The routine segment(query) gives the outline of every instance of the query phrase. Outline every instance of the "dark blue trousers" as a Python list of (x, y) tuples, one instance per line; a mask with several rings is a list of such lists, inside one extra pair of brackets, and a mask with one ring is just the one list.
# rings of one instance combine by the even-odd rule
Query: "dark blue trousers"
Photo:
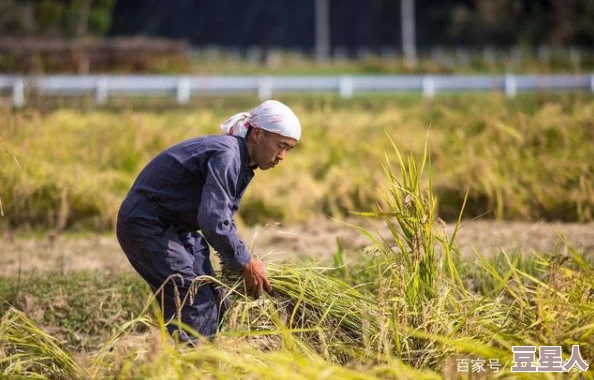
[[(188, 295), (192, 281), (199, 275), (215, 275), (210, 259), (210, 249), (203, 236), (197, 232), (180, 231), (164, 221), (164, 211), (158, 206), (142, 195), (131, 193), (122, 203), (118, 215), (116, 231), (117, 238), (131, 265), (148, 284), (155, 293), (170, 276), (175, 275), (157, 295), (166, 322), (176, 320), (177, 310), (181, 305), (181, 320), (203, 336), (213, 337), (217, 331), (220, 321), (230, 302), (221, 298), (222, 292), (211, 283), (202, 284), (197, 289), (192, 301)], [(166, 326), (171, 334), (178, 330), (177, 326), (170, 323)], [(182, 333), (180, 337), (184, 340), (188, 338)], [(179, 304), (187, 297), (185, 304)]]

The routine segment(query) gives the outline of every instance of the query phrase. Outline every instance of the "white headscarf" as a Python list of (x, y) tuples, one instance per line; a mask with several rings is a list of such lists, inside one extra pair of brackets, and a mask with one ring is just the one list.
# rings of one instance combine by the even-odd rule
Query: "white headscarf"
[(256, 128), (260, 128), (270, 132), (293, 138), (299, 141), (301, 136), (301, 128), (299, 120), (292, 110), (281, 102), (274, 100), (267, 100), (254, 109), (250, 112), (244, 112), (236, 114), (220, 125), (221, 130), (228, 135), (240, 136), (245, 138), (250, 125)]

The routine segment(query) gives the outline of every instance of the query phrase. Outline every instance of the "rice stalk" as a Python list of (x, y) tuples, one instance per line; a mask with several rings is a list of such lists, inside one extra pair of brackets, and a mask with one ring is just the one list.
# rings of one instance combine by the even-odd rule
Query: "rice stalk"
[(5, 353), (0, 361), (0, 368), (4, 376), (30, 376), (40, 378), (53, 378), (76, 379), (90, 375), (85, 368), (78, 364), (70, 352), (63, 348), (59, 342), (45, 331), (34, 323), (23, 313), (11, 307), (2, 318), (0, 326), (0, 349)]

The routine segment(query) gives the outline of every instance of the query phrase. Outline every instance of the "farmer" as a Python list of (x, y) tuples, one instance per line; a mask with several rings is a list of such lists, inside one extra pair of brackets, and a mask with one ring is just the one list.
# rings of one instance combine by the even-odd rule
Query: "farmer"
[[(194, 297), (187, 297), (193, 279), (202, 275), (215, 276), (210, 259), (209, 244), (217, 251), (225, 268), (232, 271), (241, 271), (248, 295), (257, 298), (265, 291), (271, 291), (271, 286), (266, 276), (264, 264), (252, 258), (246, 247), (237, 234), (234, 217), (242, 197), (256, 169), (266, 170), (276, 166), (299, 141), (301, 133), (300, 122), (291, 109), (278, 101), (270, 100), (264, 102), (250, 112), (236, 114), (220, 126), (224, 134), (191, 138), (167, 149), (151, 160), (138, 176), (119, 210), (116, 230), (117, 238), (131, 265), (150, 286), (155, 293), (169, 277), (174, 276), (164, 285), (163, 294), (157, 297), (163, 310), (165, 322), (176, 318), (176, 303), (188, 299), (181, 307), (181, 321), (202, 335), (213, 338), (230, 301), (223, 302), (220, 290), (210, 283), (200, 285)], [(170, 323), (166, 326), (172, 335), (180, 329)], [(190, 338), (181, 331), (179, 338), (185, 342)]]

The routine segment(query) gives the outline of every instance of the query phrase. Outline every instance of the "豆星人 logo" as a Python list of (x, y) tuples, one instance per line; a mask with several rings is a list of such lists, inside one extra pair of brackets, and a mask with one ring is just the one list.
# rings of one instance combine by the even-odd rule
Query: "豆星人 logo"
[[(536, 356), (537, 346), (512, 346), (513, 358), (513, 364), (510, 372), (559, 372), (580, 371), (585, 372), (589, 367), (588, 363), (582, 358), (579, 345), (573, 345), (571, 354), (568, 360), (564, 361), (562, 355), (562, 350), (561, 346), (542, 346), (538, 347), (538, 360)], [(498, 359), (489, 359), (487, 360), (480, 358), (475, 359), (463, 358), (457, 360), (457, 372), (474, 372), (476, 373), (489, 371), (495, 373), (499, 372), (501, 365)], [(506, 368), (509, 362), (506, 362), (502, 369)]]
[(538, 360), (536, 360), (536, 346), (513, 346), (512, 348), (514, 365), (511, 368), (511, 372), (568, 372), (573, 369), (576, 371), (586, 371), (589, 367), (585, 360), (581, 357), (579, 345), (573, 345), (570, 358), (564, 362), (562, 356), (562, 350), (561, 346), (540, 346)]

